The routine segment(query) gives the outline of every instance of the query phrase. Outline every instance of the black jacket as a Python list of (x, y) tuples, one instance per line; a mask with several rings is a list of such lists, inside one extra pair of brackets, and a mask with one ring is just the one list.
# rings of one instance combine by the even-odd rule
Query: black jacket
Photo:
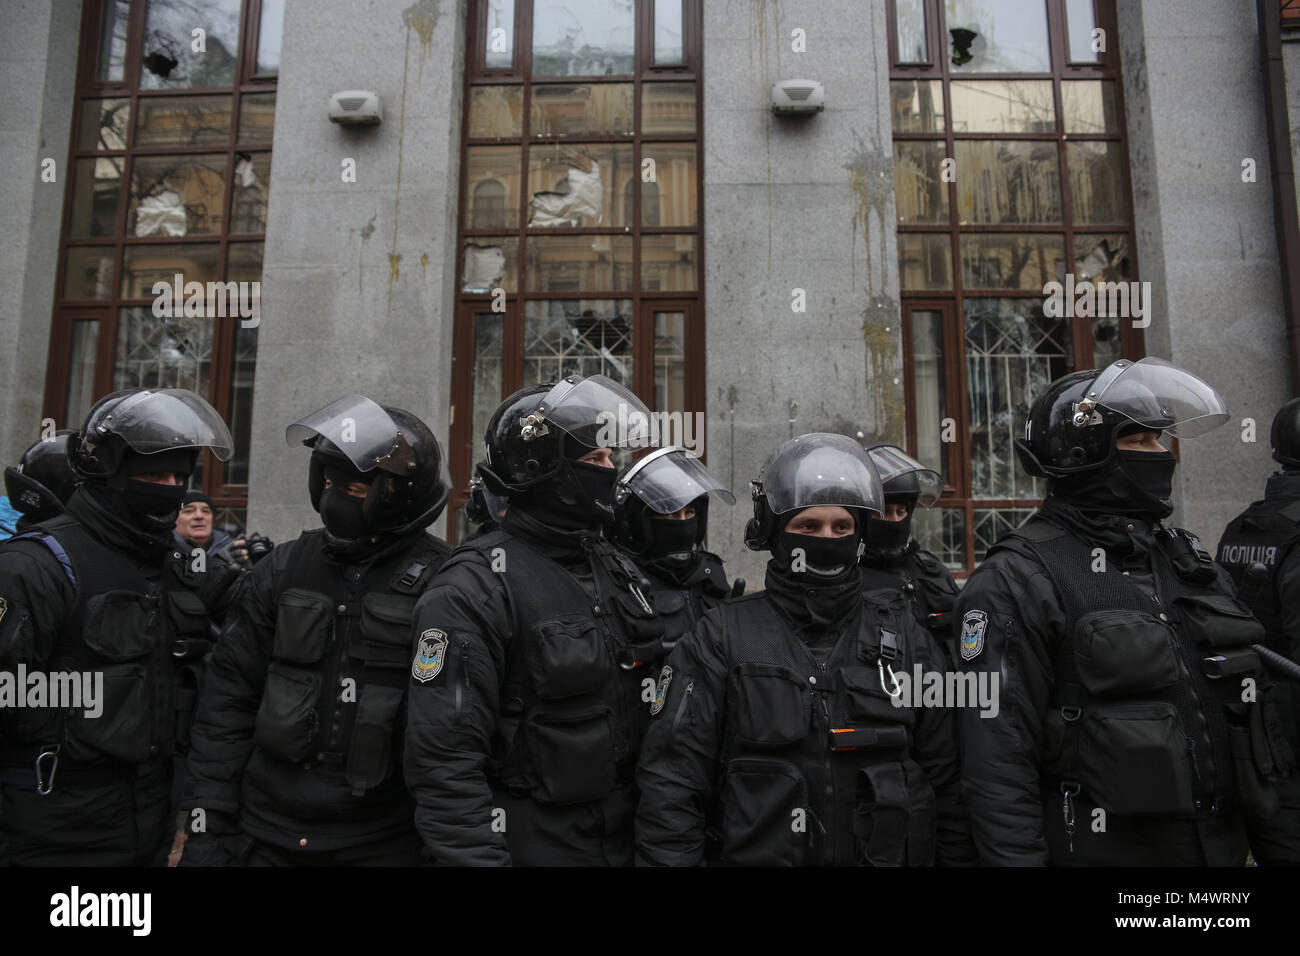
[[(960, 716), (964, 794), (982, 863), (1001, 865), (1243, 865), (1247, 850), (1244, 808), (1230, 792), (1233, 780), (1223, 715), (1209, 699), (1206, 681), (1188, 671), (1202, 656), (1181, 636), (1161, 645), (1160, 658), (1181, 675), (1157, 689), (1128, 688), (1090, 699), (1080, 709), (1062, 695), (1080, 679), (1059, 672), (1065, 641), (1074, 633), (1075, 667), (1081, 669), (1079, 619), (1069, 617), (1060, 589), (1107, 575), (1126, 600), (1146, 604), (1149, 621), (1157, 615), (1180, 635), (1187, 626), (1169, 595), (1176, 586), (1148, 522), (1133, 517), (1087, 513), (1051, 495), (1040, 513), (1082, 548), (1077, 577), (1055, 581), (1027, 540), (1014, 536), (1004, 537), (963, 587), (954, 613), (964, 668), (997, 676), (1001, 685), (1001, 711), (992, 719), (967, 711)], [(1072, 751), (1062, 738), (1063, 726), (1088, 726), (1089, 707), (1098, 716), (1107, 708), (1128, 707), (1131, 715), (1153, 705), (1125, 703), (1151, 696), (1182, 701), (1174, 725), (1183, 734), (1196, 782), (1213, 781), (1219, 793), (1181, 811), (1125, 815), (1103, 806), (1086, 785), (1066, 800), (1074, 781), (1059, 781), (1048, 766)], [(1109, 749), (1109, 782), (1146, 771), (1166, 755), (1150, 750), (1142, 755), (1118, 745)], [(1231, 582), (1217, 565), (1211, 581), (1200, 589), (1238, 625), (1244, 612), (1233, 604)], [(1109, 621), (1120, 628), (1139, 619), (1127, 604), (1115, 604)], [(1092, 670), (1127, 652), (1121, 640), (1087, 666)], [(1172, 705), (1156, 703), (1154, 713), (1173, 715)], [(1073, 836), (1067, 836), (1067, 814), (1073, 817)], [(1183, 760), (1180, 743), (1169, 759)]]
[(919, 621), (930, 630), (947, 654), (951, 664), (955, 667), (952, 639), (952, 612), (959, 589), (951, 573), (939, 558), (919, 546), (915, 539), (911, 539), (901, 555), (895, 559), (864, 555), (861, 564), (865, 590), (893, 587), (901, 588), (912, 606)]
[[(959, 792), (959, 768), (953, 715), (944, 709), (892, 705), (877, 660), (884, 640), (897, 641), (894, 665), (902, 672), (943, 670), (943, 654), (930, 635), (916, 623), (897, 589), (863, 593), (855, 573), (848, 601), (821, 602), (816, 591), (774, 588), (774, 570), (769, 566), (766, 591), (715, 607), (676, 647), (661, 675), (638, 777), (642, 795), (637, 818), (638, 861), (656, 865), (698, 865), (705, 862), (746, 865), (957, 864), (975, 860)], [(847, 731), (851, 744), (830, 742)], [(886, 621), (893, 638), (882, 637), (881, 624)]]
[[(246, 576), (238, 605), (212, 655), (194, 726), (184, 809), (203, 809), (208, 834), (239, 831), (278, 847), (335, 850), (411, 832), (413, 807), (401, 775), (402, 702), (410, 665), (410, 624), (416, 598), (447, 554), (447, 544), (421, 531), (409, 534), (353, 564), (327, 553), (323, 529), (278, 546)], [(193, 837), (184, 860), (200, 861), (204, 855)]]

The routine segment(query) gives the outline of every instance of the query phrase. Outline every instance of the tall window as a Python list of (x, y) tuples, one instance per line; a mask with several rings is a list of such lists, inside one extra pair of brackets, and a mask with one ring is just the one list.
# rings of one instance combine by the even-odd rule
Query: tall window
[(653, 408), (670, 412), (703, 412), (700, 114), (700, 9), (697, 0), (475, 0), (470, 6), (459, 257), (460, 297), (456, 321), (451, 454), (459, 534), (471, 468), (483, 455), (482, 440), (488, 418), (505, 396), (526, 385), (555, 381), (567, 374), (604, 374), (628, 386)]
[(902, 292), (909, 450), (944, 474), (948, 490), (939, 507), (915, 516), (917, 538), (956, 570), (969, 570), (1001, 535), (1022, 523), (1041, 501), (1045, 485), (1020, 471), (1011, 441), (1022, 434), (1028, 404), (1048, 382), (1077, 368), (1102, 367), (1119, 358), (1142, 355), (1142, 333), (1111, 299), (1082, 305), (1072, 316), (1048, 303), (1046, 285), (1135, 281), (1132, 220), (1113, 0), (890, 0), (891, 90), (898, 238)]
[[(218, 527), (242, 526), (247, 498), (249, 434), (258, 315), (250, 317), (261, 278), (283, 0), (109, 0), (84, 5), (77, 89), (44, 409), (61, 426), (78, 427), (95, 400), (114, 390), (138, 386), (188, 388), (207, 398), (228, 421), (237, 446), (230, 462), (204, 454), (197, 479), (216, 504)], [(161, 299), (159, 282), (171, 287), (171, 295)]]

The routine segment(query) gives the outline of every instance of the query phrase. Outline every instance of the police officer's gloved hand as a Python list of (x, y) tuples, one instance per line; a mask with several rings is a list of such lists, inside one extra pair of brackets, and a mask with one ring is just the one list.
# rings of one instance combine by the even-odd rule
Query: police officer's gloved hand
[(185, 827), (188, 835), (178, 866), (231, 866), (237, 864), (243, 836), (239, 830), (237, 819), (232, 815), (219, 812), (206, 812), (200, 818), (192, 811)]

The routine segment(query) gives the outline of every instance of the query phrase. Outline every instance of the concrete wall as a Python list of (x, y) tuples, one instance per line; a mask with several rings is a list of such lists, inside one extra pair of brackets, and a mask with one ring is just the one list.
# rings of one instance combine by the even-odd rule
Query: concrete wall
[[(4, 78), (5, 96), (0, 99), (0, 167), (7, 173), (0, 180), (0, 209), (4, 210), (5, 227), (0, 232), (0, 420), (0, 464), (16, 463), (23, 450), (40, 436), (43, 392), (55, 287), (59, 235), (66, 185), (81, 7), (80, 0), (16, 0), (5, 7), (5, 29), (0, 32), (0, 77)], [(54, 159), (56, 182), (42, 181), (42, 159)]]
[[(772, 450), (789, 437), (816, 430), (902, 441), (904, 414), (884, 4), (843, 0), (711, 0), (704, 5), (704, 223), (707, 341), (707, 459), (710, 470), (738, 494), (737, 506), (710, 510), (710, 547), (729, 559), (729, 572), (747, 577), (751, 591), (762, 587), (765, 557), (745, 550), (742, 527), (751, 513), (747, 484)], [(808, 118), (778, 117), (771, 112), (771, 83), (791, 78), (813, 78), (825, 84), (827, 110)], [(806, 290), (806, 313), (792, 312), (792, 289)], [(792, 52), (793, 29), (806, 31), (807, 53)]]
[[(306, 498), (307, 450), (284, 447), (285, 426), (334, 399), (353, 391), (407, 409), (427, 421), (444, 446), (447, 437), (465, 22), (464, 0), (290, 0), (286, 6), (273, 152), (252, 427), (249, 525), (282, 541), (320, 523)], [(373, 89), (383, 98), (384, 122), (378, 127), (343, 128), (327, 120), (329, 94), (346, 89)], [(342, 181), (343, 159), (355, 159), (356, 182)]]
[[(1205, 377), (1223, 395), (1233, 416), (1228, 424), (1204, 436), (1183, 442), (1176, 489), (1182, 504), (1174, 519), (1214, 545), (1227, 522), (1261, 492), (1272, 469), (1267, 433), (1274, 411), (1289, 397), (1278, 251), (1275, 236), (1255, 4), (1229, 4), (1206, 0), (1118, 0), (1119, 42), (1122, 54), (1140, 278), (1151, 282), (1155, 305), (1146, 340), (1148, 354), (1164, 357)], [(1255, 182), (1242, 182), (1243, 159), (1255, 159)], [(1254, 443), (1242, 441), (1246, 417), (1257, 423)], [(1300, 97), (1299, 72), (1290, 74), (1288, 96)]]

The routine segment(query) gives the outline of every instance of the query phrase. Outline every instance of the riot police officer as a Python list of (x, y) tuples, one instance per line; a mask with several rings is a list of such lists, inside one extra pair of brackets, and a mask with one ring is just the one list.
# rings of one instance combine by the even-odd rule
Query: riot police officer
[(944, 650), (952, 667), (957, 663), (951, 639), (952, 608), (959, 589), (951, 573), (937, 557), (921, 547), (912, 535), (912, 518), (917, 507), (931, 508), (943, 492), (943, 480), (939, 473), (926, 467), (894, 445), (878, 444), (867, 449), (880, 477), (884, 491), (885, 508), (881, 515), (868, 518), (861, 564), (864, 586), (868, 590), (892, 586), (901, 588), (907, 596), (917, 617), (931, 632)]
[(633, 562), (600, 534), (614, 518), (615, 471), (611, 449), (643, 445), (648, 432), (621, 428), (620, 421), (649, 423), (647, 408), (627, 390), (604, 376), (570, 376), (555, 385), (525, 388), (508, 397), (490, 419), (485, 440), (487, 457), (479, 472), (489, 492), (509, 498), (501, 529), (468, 540), (452, 554), (418, 607), (405, 760), (407, 779), (417, 801), (416, 822), (429, 857), (439, 864), (628, 865), (633, 858), (634, 769), (645, 724), (644, 695), (654, 688), (654, 665), (661, 657), (662, 626), (647, 598), (648, 582)]
[(636, 820), (639, 861), (663, 865), (917, 865), (968, 862), (974, 859), (959, 793), (960, 778), (953, 714), (905, 693), (899, 676), (943, 670), (943, 654), (896, 588), (863, 592), (858, 565), (867, 516), (883, 509), (882, 486), (867, 454), (853, 439), (818, 432), (789, 440), (772, 455), (752, 484), (754, 516), (746, 528), (746, 545), (770, 552), (765, 591), (714, 607), (676, 647), (660, 675), (638, 781), (642, 796)]
[(15, 531), (20, 533), (40, 522), (63, 513), (78, 481), (67, 456), (68, 437), (76, 433), (69, 429), (61, 429), (48, 439), (38, 440), (24, 452), (19, 465), (5, 468), (4, 478), (7, 495), (12, 507), (23, 515), (17, 522)]
[[(1278, 806), (1268, 778), (1290, 763), (1267, 715), (1268, 680), (1251, 645), (1262, 638), (1262, 628), (1234, 598), (1229, 579), (1190, 532), (1161, 525), (1170, 514), (1175, 458), (1159, 441), (1162, 432), (1189, 439), (1223, 423), (1229, 416), (1220, 395), (1199, 377), (1155, 357), (1067, 375), (1050, 384), (1032, 404), (1016, 452), (1027, 473), (1048, 479), (1046, 500), (1034, 518), (999, 541), (959, 595), (960, 651), (964, 667), (1003, 679), (1002, 707), (990, 720), (965, 712), (961, 717), (964, 789), (981, 858), (988, 864), (1073, 865), (1242, 865), (1247, 855), (1246, 820), (1267, 818)], [(1297, 861), (1294, 844), (1260, 862)]]
[(707, 531), (709, 498), (715, 496), (732, 506), (736, 496), (717, 482), (691, 453), (678, 445), (657, 449), (628, 466), (619, 477), (615, 492), (616, 512), (613, 540), (634, 558), (650, 580), (654, 607), (665, 623), (665, 651), (693, 627), (704, 612), (732, 594), (721, 557), (701, 547)]
[(447, 544), (424, 531), (443, 511), (449, 492), (441, 449), (425, 423), (411, 413), (349, 394), (288, 427), (285, 441), (310, 446), (309, 497), (325, 526), (279, 546), (247, 574), (235, 612), (212, 656), (195, 723), (186, 805), (190, 835), (181, 864), (407, 865), (419, 862), (419, 841), (412, 825), (414, 808), (402, 776), (399, 757), (414, 605), (447, 554)]
[(202, 658), (209, 646), (207, 613), (199, 594), (204, 577), (174, 545), (171, 534), (186, 483), (204, 446), (225, 461), (233, 451), (230, 433), (213, 408), (191, 391), (134, 389), (114, 393), (94, 404), (80, 432), (68, 440), (68, 458), (82, 483), (68, 500), (67, 511), (0, 545), (0, 672), (44, 674), (51, 690), (57, 680), (77, 701), (50, 699), (26, 708), (0, 707), (0, 863), (55, 865), (143, 865), (163, 863), (171, 834), (172, 755), (185, 749)]
[[(1284, 404), (1273, 419), (1270, 438), (1272, 456), (1283, 468), (1268, 479), (1264, 496), (1229, 523), (1219, 543), (1217, 558), (1238, 586), (1242, 600), (1252, 602), (1254, 613), (1266, 629), (1265, 646), (1291, 659), (1300, 659), (1300, 547), (1300, 462), (1300, 397)], [(1269, 857), (1273, 843), (1293, 844), (1300, 835), (1300, 774), (1295, 774), (1277, 786), (1281, 811), (1271, 819), (1251, 826), (1250, 839), (1257, 856)], [(1294, 756), (1300, 755), (1300, 685), (1281, 679), (1275, 691), (1280, 728)], [(1247, 570), (1258, 563), (1268, 572), (1256, 581), (1247, 580)]]

